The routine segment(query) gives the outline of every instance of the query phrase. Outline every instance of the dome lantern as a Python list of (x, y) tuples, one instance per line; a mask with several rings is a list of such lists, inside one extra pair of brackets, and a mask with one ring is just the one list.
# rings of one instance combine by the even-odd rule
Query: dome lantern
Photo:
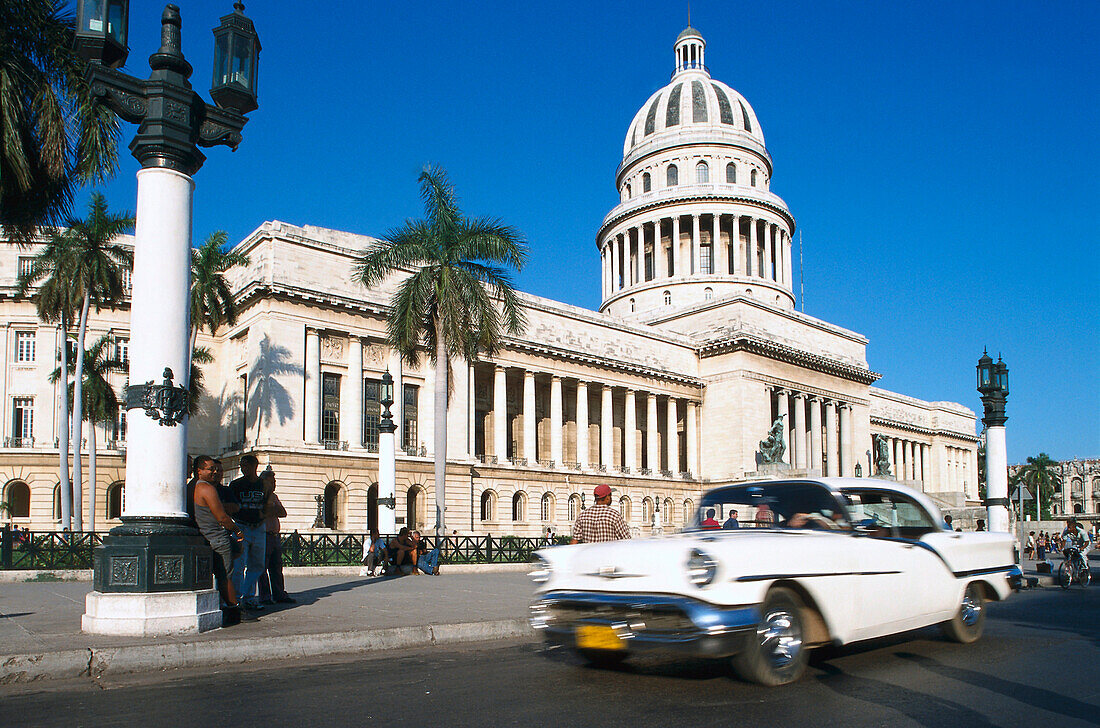
[(709, 72), (704, 63), (705, 41), (699, 31), (689, 25), (678, 36), (674, 46), (676, 63), (674, 76), (685, 71), (700, 71), (709, 76)]

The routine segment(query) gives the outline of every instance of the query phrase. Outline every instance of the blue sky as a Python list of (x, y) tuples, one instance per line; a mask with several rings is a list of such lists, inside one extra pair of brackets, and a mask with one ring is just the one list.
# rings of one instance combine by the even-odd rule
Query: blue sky
[[(958, 401), (980, 413), (973, 368), (985, 345), (1010, 366), (1008, 446), (1011, 463), (1044, 450), (1059, 459), (1100, 456), (1100, 236), (1097, 121), (1100, 110), (1100, 4), (1093, 2), (840, 3), (806, 2), (735, 3), (695, 0), (691, 23), (705, 35), (710, 73), (745, 94), (757, 113), (775, 166), (772, 190), (786, 200), (802, 232), (806, 313), (868, 336), (868, 360), (882, 387), (924, 399)], [(599, 264), (593, 236), (617, 198), (613, 180), (628, 123), (649, 95), (668, 81), (673, 66), (672, 43), (687, 21), (685, 2), (470, 2), (304, 3), (246, 2), (261, 38), (259, 101), (237, 153), (214, 147), (196, 178), (194, 240), (223, 228), (235, 242), (271, 218), (379, 236), (421, 210), (415, 176), (429, 161), (447, 168), (469, 215), (495, 215), (523, 231), (531, 246), (530, 264), (516, 279), (521, 290), (594, 309), (599, 303)], [(192, 83), (208, 99), (214, 28), (232, 3), (180, 0), (185, 55), (195, 68)], [(160, 3), (142, 2), (131, 7), (129, 72), (144, 78), (159, 41)], [(124, 148), (118, 176), (102, 188), (113, 208), (135, 208), (137, 163)]]

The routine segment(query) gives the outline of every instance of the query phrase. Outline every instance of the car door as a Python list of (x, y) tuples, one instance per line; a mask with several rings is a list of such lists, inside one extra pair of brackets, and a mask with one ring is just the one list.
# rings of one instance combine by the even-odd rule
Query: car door
[(942, 609), (941, 600), (951, 574), (935, 551), (911, 536), (919, 527), (934, 527), (926, 513), (923, 518), (911, 508), (917, 505), (902, 494), (884, 489), (845, 490), (856, 531), (851, 540), (859, 571), (857, 608), (859, 625), (857, 639), (884, 635), (928, 624)]

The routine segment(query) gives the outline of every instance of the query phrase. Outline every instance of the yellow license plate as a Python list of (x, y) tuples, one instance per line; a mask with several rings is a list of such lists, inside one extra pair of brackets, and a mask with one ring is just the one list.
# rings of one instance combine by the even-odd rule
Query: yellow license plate
[(585, 649), (616, 650), (625, 650), (624, 642), (614, 631), (611, 627), (602, 625), (587, 625), (583, 624), (576, 627), (576, 643), (578, 648)]

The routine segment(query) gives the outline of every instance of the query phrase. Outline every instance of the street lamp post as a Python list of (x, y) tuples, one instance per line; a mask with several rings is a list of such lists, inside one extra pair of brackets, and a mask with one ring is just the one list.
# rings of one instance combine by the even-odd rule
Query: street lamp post
[(1007, 474), (1007, 456), (1005, 430), (1004, 426), (1007, 419), (1005, 412), (1006, 399), (1009, 393), (1008, 368), (1000, 358), (995, 364), (986, 351), (977, 363), (977, 386), (984, 408), (983, 422), (986, 428), (986, 499), (988, 526), (990, 531), (1009, 532), (1009, 508)]
[(211, 550), (187, 517), (186, 492), (191, 238), (194, 183), (192, 178), (206, 159), (197, 147), (239, 146), (246, 113), (256, 108), (255, 73), (260, 43), (239, 2), (216, 30), (213, 94), (217, 106), (205, 103), (188, 82), (192, 69), (181, 53), (181, 20), (178, 7), (167, 4), (161, 18), (161, 48), (149, 58), (151, 74), (145, 81), (118, 71), (127, 58), (128, 0), (78, 0), (76, 50), (90, 62), (88, 80), (94, 99), (126, 121), (140, 125), (129, 149), (139, 161), (131, 306), (129, 385), (126, 400), (130, 454), (126, 466), (127, 495), (121, 525), (112, 530), (94, 554), (94, 589), (87, 597), (82, 626), (87, 633), (140, 635), (205, 631), (221, 625), (218, 593), (212, 590)]
[(387, 368), (382, 377), (381, 384), (381, 403), (384, 409), (379, 427), (378, 461), (379, 465), (378, 500), (378, 528), (381, 534), (392, 534), (396, 532), (396, 489), (395, 434), (397, 427), (392, 418), (391, 407), (393, 403), (394, 379)]

